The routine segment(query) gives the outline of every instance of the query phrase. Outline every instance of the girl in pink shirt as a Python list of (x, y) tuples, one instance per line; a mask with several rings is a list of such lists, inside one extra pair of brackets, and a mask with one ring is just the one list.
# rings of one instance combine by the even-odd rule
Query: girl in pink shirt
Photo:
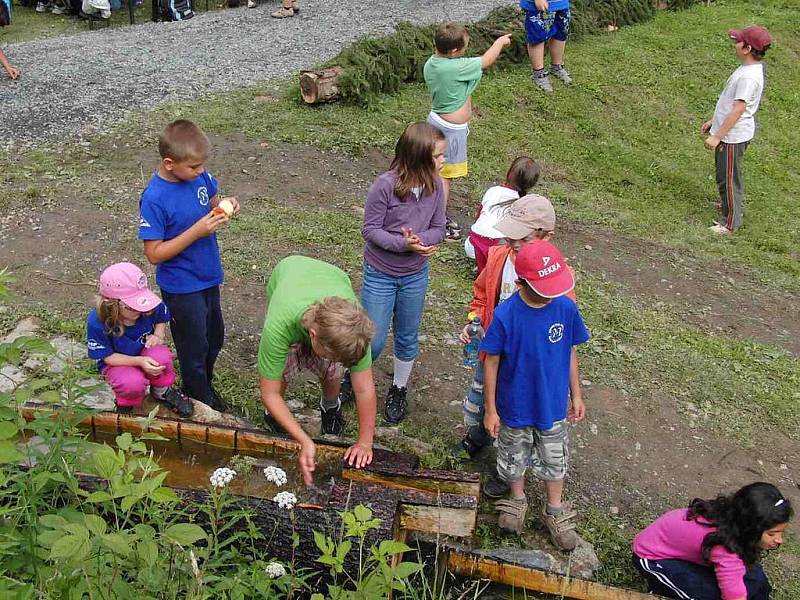
[(783, 534), (793, 514), (791, 503), (771, 484), (758, 482), (746, 486), (731, 495), (710, 500), (694, 499), (687, 508), (668, 511), (635, 537), (632, 548), (635, 566), (647, 580), (649, 591), (670, 598), (682, 600), (768, 600), (772, 589), (759, 562), (763, 551), (777, 549), (783, 541)]

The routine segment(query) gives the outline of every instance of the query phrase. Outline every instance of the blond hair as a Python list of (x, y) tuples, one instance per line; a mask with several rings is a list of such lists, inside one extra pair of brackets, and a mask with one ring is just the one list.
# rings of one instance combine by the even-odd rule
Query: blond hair
[(97, 295), (95, 298), (95, 305), (97, 314), (100, 321), (104, 326), (106, 333), (115, 337), (121, 337), (124, 333), (125, 329), (120, 310), (120, 301), (117, 299), (112, 299)]
[(162, 159), (169, 158), (177, 162), (192, 160), (205, 160), (209, 155), (210, 143), (204, 132), (192, 121), (181, 119), (173, 122), (166, 126), (159, 139), (159, 152)]
[(367, 351), (374, 332), (374, 326), (366, 311), (353, 302), (339, 297), (326, 297), (310, 306), (302, 318), (303, 325), (307, 330), (314, 329), (316, 341), (334, 361), (350, 368), (362, 359)]

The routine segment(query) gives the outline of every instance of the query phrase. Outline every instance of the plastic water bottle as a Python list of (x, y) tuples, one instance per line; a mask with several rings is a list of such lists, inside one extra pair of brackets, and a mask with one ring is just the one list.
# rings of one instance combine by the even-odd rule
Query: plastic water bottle
[(481, 321), (479, 316), (474, 316), (468, 328), (469, 341), (464, 347), (463, 351), (464, 359), (463, 364), (468, 367), (475, 367), (478, 361), (479, 349), (482, 340), (484, 336), (484, 331), (481, 325)]

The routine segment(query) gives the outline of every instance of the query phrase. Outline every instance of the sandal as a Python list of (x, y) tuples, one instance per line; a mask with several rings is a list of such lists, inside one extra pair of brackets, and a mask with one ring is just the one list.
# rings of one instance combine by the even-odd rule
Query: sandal
[(496, 502), (495, 506), (499, 514), (498, 525), (501, 529), (508, 532), (520, 534), (523, 531), (528, 507), (527, 499), (503, 499)]
[(295, 13), (294, 9), (291, 7), (287, 8), (282, 6), (270, 15), (274, 18), (286, 18), (293, 17)]

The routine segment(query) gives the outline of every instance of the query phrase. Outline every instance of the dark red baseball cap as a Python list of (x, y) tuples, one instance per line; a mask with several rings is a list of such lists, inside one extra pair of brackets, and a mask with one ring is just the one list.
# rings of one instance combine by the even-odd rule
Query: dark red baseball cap
[(574, 288), (574, 279), (572, 273), (567, 267), (562, 255), (556, 246), (544, 240), (538, 240), (522, 246), (518, 254), (514, 266), (517, 274), (521, 279), (525, 280), (536, 293), (546, 298), (553, 298), (564, 295)]
[(771, 45), (772, 39), (767, 29), (757, 25), (752, 25), (740, 30), (732, 29), (728, 31), (730, 38), (738, 42), (742, 42), (759, 51), (764, 51)]

